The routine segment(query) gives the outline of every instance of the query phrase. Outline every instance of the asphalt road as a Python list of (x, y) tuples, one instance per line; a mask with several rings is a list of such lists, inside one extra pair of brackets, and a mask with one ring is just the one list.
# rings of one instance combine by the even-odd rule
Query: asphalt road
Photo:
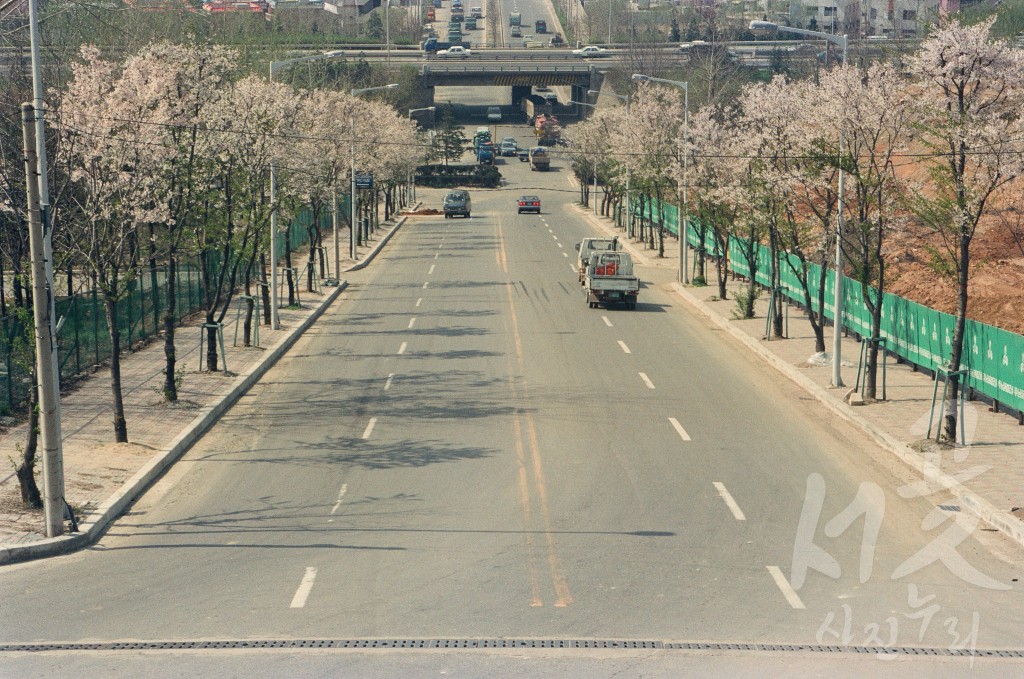
[[(594, 232), (571, 205), (577, 194), (558, 155), (551, 173), (534, 173), (515, 159), (502, 159), (505, 187), (473, 191), (472, 219), (421, 218), (408, 222), (371, 266), (350, 276), (351, 287), (292, 352), (93, 548), (75, 555), (1, 569), (0, 642), (240, 639), (539, 639), (746, 642), (846, 646), (1021, 648), (1018, 553), (995, 537), (948, 533), (963, 516), (936, 508), (943, 495), (903, 499), (897, 490), (911, 480), (855, 432), (685, 310), (668, 289), (670, 269), (641, 269), (645, 285), (636, 311), (588, 308), (571, 266), (574, 242)], [(578, 668), (589, 676), (651, 674), (665, 677), (686, 670), (754, 676), (764, 671), (896, 675), (917, 672), (1003, 674), (1021, 665), (945, 658), (899, 659), (899, 665), (814, 653), (717, 655), (701, 665), (680, 651), (642, 657), (598, 650), (474, 655), (468, 660), (398, 651), (347, 665), (342, 656), (288, 655), (294, 677), (345, 667), (351, 676), (435, 674), (447, 666), (460, 676), (567, 676), (560, 668)], [(274, 676), (283, 661), (211, 652), (197, 655), (162, 652), (127, 656), (122, 673), (222, 673), (225, 666), (252, 676)], [(37, 655), (10, 654), (11, 676), (58, 674), (70, 667), (105, 675), (117, 656), (55, 650)], [(543, 215), (516, 215), (513, 199), (526, 191), (543, 197)], [(440, 192), (422, 192), (439, 205)]]

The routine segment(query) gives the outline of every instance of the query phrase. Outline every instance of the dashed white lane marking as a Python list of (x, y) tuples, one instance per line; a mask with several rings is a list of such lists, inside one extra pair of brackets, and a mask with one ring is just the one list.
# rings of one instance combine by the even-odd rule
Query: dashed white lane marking
[(655, 386), (648, 376), (644, 373), (640, 371), (639, 375), (642, 380), (646, 385), (650, 389), (655, 389)]
[(806, 609), (804, 604), (783, 574), (777, 566), (765, 566), (788, 602), (793, 609)]
[(564, 247), (563, 246), (559, 241), (557, 244), (560, 249)]
[(369, 421), (366, 428), (363, 433), (361, 438), (365, 440), (369, 439), (375, 426), (377, 419), (376, 417), (371, 417)]
[(716, 488), (719, 494), (725, 502), (736, 520), (745, 521), (745, 516), (740, 508), (722, 482), (713, 482), (714, 487)]
[(551, 234), (553, 235), (553, 239), (557, 241), (558, 239), (557, 235)]
[(602, 316), (602, 318), (605, 324), (609, 327), (613, 327), (613, 325), (607, 316)]
[(416, 317), (412, 317), (409, 322), (407, 328), (408, 329), (412, 329), (415, 323), (416, 319)]
[(620, 340), (618, 343), (619, 345), (626, 354), (631, 354), (631, 352), (628, 347), (624, 342)]
[(430, 282), (424, 282), (422, 289), (426, 289), (428, 287), (429, 283)]
[(672, 417), (667, 418), (677, 432), (684, 441), (691, 441), (691, 438), (676, 418)]
[(419, 307), (422, 301), (422, 298), (418, 298), (415, 304), (416, 307)]
[(407, 347), (407, 342), (402, 342), (402, 343), (399, 348), (397, 354), (399, 355), (404, 354), (405, 351)]
[(435, 269), (435, 266), (437, 265), (431, 265), (429, 271), (428, 270), (428, 275), (432, 275)]
[[(576, 267), (571, 264), (570, 265), (570, 270), (574, 272), (578, 271), (577, 270)], [(564, 252), (563, 254), (565, 254)]]
[(337, 500), (330, 513), (332, 516), (339, 509), (343, 501), (343, 497), (347, 491), (347, 484), (342, 484), (338, 495)]
[(439, 253), (435, 253), (434, 260), (438, 259), (439, 255)]
[(394, 373), (389, 373), (387, 380), (384, 386), (384, 390), (386, 391), (390, 389), (394, 375)]
[(317, 572), (316, 567), (307, 567), (301, 582), (290, 604), (290, 608), (303, 608), (314, 583)]
[(566, 252), (562, 252), (563, 257), (568, 257), (568, 254)]

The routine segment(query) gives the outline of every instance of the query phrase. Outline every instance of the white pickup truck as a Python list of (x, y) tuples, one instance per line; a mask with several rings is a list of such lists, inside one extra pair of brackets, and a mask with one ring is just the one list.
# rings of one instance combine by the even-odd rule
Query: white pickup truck
[(635, 310), (640, 284), (639, 278), (633, 275), (633, 262), (630, 253), (619, 251), (592, 252), (587, 268), (584, 284), (589, 308), (595, 308), (600, 304), (623, 303), (628, 309)]
[(578, 253), (577, 260), (578, 281), (582, 285), (584, 284), (587, 267), (592, 253), (602, 251), (615, 251), (619, 250), (619, 245), (617, 237), (611, 238), (584, 238), (574, 246)]

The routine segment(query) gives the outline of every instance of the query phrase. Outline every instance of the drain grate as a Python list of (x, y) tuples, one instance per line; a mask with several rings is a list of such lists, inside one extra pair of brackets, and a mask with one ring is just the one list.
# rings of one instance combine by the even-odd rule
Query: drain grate
[(280, 640), (246, 639), (180, 641), (136, 641), (65, 643), (14, 643), (0, 644), (0, 653), (27, 652), (108, 651), (136, 651), (262, 649), (544, 649), (648, 650), (659, 649), (686, 651), (726, 651), (756, 653), (862, 654), (896, 656), (901, 655), (920, 656), (1024, 658), (1024, 650), (1004, 649), (959, 649), (920, 647), (878, 647), (790, 644), (659, 641), (655, 640), (589, 639), (429, 639), (284, 639)]

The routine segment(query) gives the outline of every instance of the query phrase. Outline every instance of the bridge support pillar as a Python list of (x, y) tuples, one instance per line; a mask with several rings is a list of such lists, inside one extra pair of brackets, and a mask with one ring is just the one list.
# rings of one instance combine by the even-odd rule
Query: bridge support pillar
[[(571, 87), (571, 97), (573, 101), (582, 102), (591, 102), (587, 95), (588, 89), (588, 85), (573, 84)], [(588, 117), (593, 109), (587, 106), (576, 106), (577, 116), (581, 118)]]
[(520, 85), (515, 85), (511, 87), (511, 104), (518, 109), (521, 105), (521, 101), (528, 95), (531, 93), (532, 87), (529, 85), (524, 86)]

